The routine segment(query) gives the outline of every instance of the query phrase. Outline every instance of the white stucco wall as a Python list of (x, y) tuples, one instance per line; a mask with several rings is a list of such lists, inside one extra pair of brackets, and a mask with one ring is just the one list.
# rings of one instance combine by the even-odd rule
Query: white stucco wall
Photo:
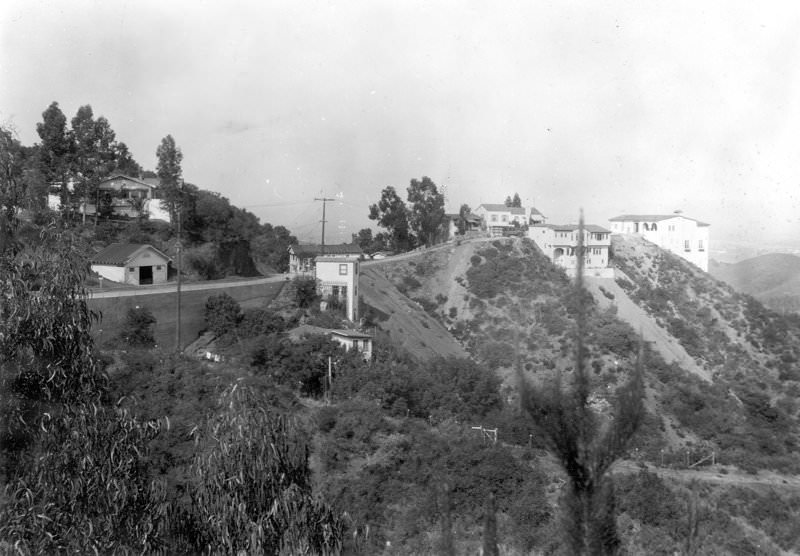
[[(577, 267), (577, 259), (573, 253), (578, 243), (578, 231), (557, 231), (547, 226), (531, 226), (528, 231), (528, 236), (554, 264), (569, 271), (574, 271)], [(609, 267), (609, 257), (610, 235), (606, 234), (605, 239), (597, 240), (592, 232), (586, 231), (584, 239), (584, 243), (587, 249), (584, 268), (587, 275), (597, 270), (602, 270)], [(557, 256), (556, 249), (562, 249), (564, 254)]]
[(354, 321), (358, 318), (357, 311), (359, 262), (357, 258), (346, 258), (342, 257), (338, 258), (317, 257), (315, 267), (315, 276), (322, 288), (325, 289), (333, 286), (346, 287), (346, 294), (347, 317), (349, 321)]
[(115, 282), (124, 283), (125, 281), (125, 267), (108, 265), (93, 265), (91, 267), (92, 271), (104, 278)]
[[(655, 244), (681, 257), (695, 265), (704, 271), (708, 271), (709, 230), (709, 226), (701, 226), (695, 220), (678, 215), (654, 222), (648, 221), (610, 221), (611, 232), (630, 234), (636, 233)], [(644, 230), (647, 223), (648, 230)]]

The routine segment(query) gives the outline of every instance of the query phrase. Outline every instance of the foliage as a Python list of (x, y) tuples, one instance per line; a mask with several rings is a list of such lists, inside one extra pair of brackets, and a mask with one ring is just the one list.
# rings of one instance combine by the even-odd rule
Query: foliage
[(369, 211), (369, 219), (377, 221), (378, 225), (386, 229), (389, 236), (388, 241), (394, 251), (401, 252), (408, 251), (414, 247), (416, 240), (411, 231), (410, 216), (408, 208), (392, 186), (388, 186), (382, 192), (379, 202), (370, 206)]
[(408, 202), (410, 206), (409, 215), (409, 225), (421, 244), (428, 246), (435, 244), (441, 234), (444, 221), (444, 195), (438, 192), (436, 185), (429, 177), (425, 176), (420, 180), (412, 179), (410, 185), (407, 190), (408, 194)]
[(262, 225), (260, 233), (251, 240), (251, 246), (253, 254), (256, 260), (272, 268), (278, 272), (286, 272), (289, 268), (289, 255), (288, 250), (289, 246), (297, 243), (297, 239), (284, 226), (272, 226), (269, 222)]
[(213, 332), (216, 336), (220, 337), (229, 332), (235, 331), (242, 318), (242, 312), (239, 303), (226, 293), (210, 296), (206, 301), (204, 317), (207, 328)]
[(149, 552), (162, 548), (161, 536), (166, 524), (167, 506), (163, 484), (149, 480), (146, 457), (148, 444), (162, 426), (156, 422), (139, 422), (124, 411), (99, 408), (95, 405), (78, 404), (65, 407), (61, 414), (43, 414), (34, 450), (25, 458), (19, 474), (6, 489), (7, 501), (0, 510), (0, 537), (26, 553), (100, 553)]
[(297, 276), (292, 281), (295, 291), (296, 301), (298, 308), (309, 308), (318, 300), (316, 281), (313, 277)]
[(275, 414), (264, 408), (263, 402), (248, 388), (235, 385), (224, 392), (220, 400), (220, 411), (196, 437), (196, 442), (206, 445), (207, 449), (195, 458), (192, 469), (197, 481), (191, 495), (191, 510), (185, 518), (185, 530), (194, 533), (188, 540), (195, 552), (294, 554), (302, 553), (339, 554), (342, 541), (343, 522), (326, 504), (312, 496), (311, 475), (308, 466), (308, 449), (296, 425), (287, 417)]
[(522, 206), (521, 199), (518, 193), (515, 192), (513, 198), (508, 195), (504, 203), (506, 207), (514, 207), (518, 208)]
[(268, 310), (253, 308), (245, 309), (242, 314), (239, 326), (239, 333), (241, 337), (245, 338), (282, 333), (287, 327), (287, 323), (281, 315)]
[(171, 135), (167, 135), (162, 140), (156, 151), (157, 162), (157, 175), (160, 181), (163, 209), (168, 210), (172, 222), (177, 222), (178, 210), (184, 209), (186, 205), (184, 192), (182, 186), (182, 172), (181, 165), (183, 154)]
[(152, 347), (155, 343), (153, 327), (157, 320), (146, 307), (137, 307), (128, 309), (125, 321), (120, 332), (120, 339), (127, 344), (131, 346), (143, 346)]

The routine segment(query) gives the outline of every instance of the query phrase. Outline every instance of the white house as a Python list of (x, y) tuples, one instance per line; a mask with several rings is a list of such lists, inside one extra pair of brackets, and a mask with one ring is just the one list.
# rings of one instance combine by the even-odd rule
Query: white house
[(612, 218), (609, 221), (612, 233), (629, 234), (637, 234), (651, 242), (679, 256), (692, 263), (704, 271), (708, 271), (709, 224), (682, 215), (678, 213), (664, 215), (623, 215)]
[(510, 207), (503, 204), (481, 204), (474, 210), (474, 214), (481, 218), (487, 231), (492, 235), (502, 236), (508, 232), (511, 228), (534, 224), (540, 224), (545, 222), (546, 218), (536, 209), (532, 207)]
[(371, 360), (372, 352), (372, 336), (368, 334), (354, 330), (339, 329), (330, 331), (331, 338), (344, 347), (346, 351), (353, 349), (362, 353), (363, 358), (367, 361)]
[(314, 262), (316, 258), (321, 256), (337, 258), (350, 258), (354, 257), (358, 258), (363, 257), (363, 250), (356, 244), (341, 244), (327, 245), (323, 246), (318, 244), (304, 245), (296, 244), (298, 245), (291, 245), (288, 249), (290, 258), (289, 263), (290, 272), (295, 273), (303, 273), (312, 272), (314, 268)]
[[(576, 271), (578, 262), (576, 254), (579, 237), (579, 226), (575, 224), (563, 225), (542, 224), (529, 227), (528, 236), (555, 265), (565, 269), (570, 276), (574, 276)], [(596, 225), (589, 224), (584, 226), (584, 233), (583, 244), (585, 249), (584, 266), (584, 274), (594, 276), (613, 277), (613, 270), (610, 266), (609, 252), (610, 246), (610, 230)]]
[[(138, 217), (142, 213), (147, 214), (150, 219), (170, 221), (170, 213), (162, 208), (158, 193), (159, 182), (158, 178), (135, 178), (121, 174), (116, 174), (105, 179), (98, 184), (98, 202), (103, 203), (110, 203), (114, 214), (132, 217)], [(94, 211), (94, 204), (90, 207), (87, 206), (87, 214)]]
[(169, 258), (163, 253), (150, 245), (144, 244), (122, 244), (116, 243), (110, 245), (95, 255), (91, 260), (91, 269), (102, 277), (115, 282), (137, 285), (154, 284), (167, 282)]
[(330, 296), (346, 303), (346, 315), (348, 320), (355, 322), (358, 318), (358, 291), (359, 261), (358, 257), (320, 256), (315, 258), (315, 275), (318, 293), (324, 297)]

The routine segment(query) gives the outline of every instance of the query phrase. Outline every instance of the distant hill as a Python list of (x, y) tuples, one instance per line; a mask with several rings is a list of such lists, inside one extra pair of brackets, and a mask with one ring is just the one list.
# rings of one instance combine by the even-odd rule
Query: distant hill
[(769, 307), (779, 311), (800, 311), (800, 257), (790, 254), (774, 253), (759, 256), (735, 263), (723, 263), (712, 261), (709, 268), (710, 273), (716, 278), (728, 283), (740, 292), (754, 296)]

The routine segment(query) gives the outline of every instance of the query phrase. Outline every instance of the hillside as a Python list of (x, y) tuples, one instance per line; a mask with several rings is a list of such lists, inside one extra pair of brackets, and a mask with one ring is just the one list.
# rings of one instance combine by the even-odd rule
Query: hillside
[(724, 263), (712, 261), (709, 268), (710, 273), (716, 278), (729, 284), (739, 291), (754, 296), (768, 306), (779, 311), (800, 311), (800, 257), (790, 254), (774, 253), (759, 256), (735, 263)]

